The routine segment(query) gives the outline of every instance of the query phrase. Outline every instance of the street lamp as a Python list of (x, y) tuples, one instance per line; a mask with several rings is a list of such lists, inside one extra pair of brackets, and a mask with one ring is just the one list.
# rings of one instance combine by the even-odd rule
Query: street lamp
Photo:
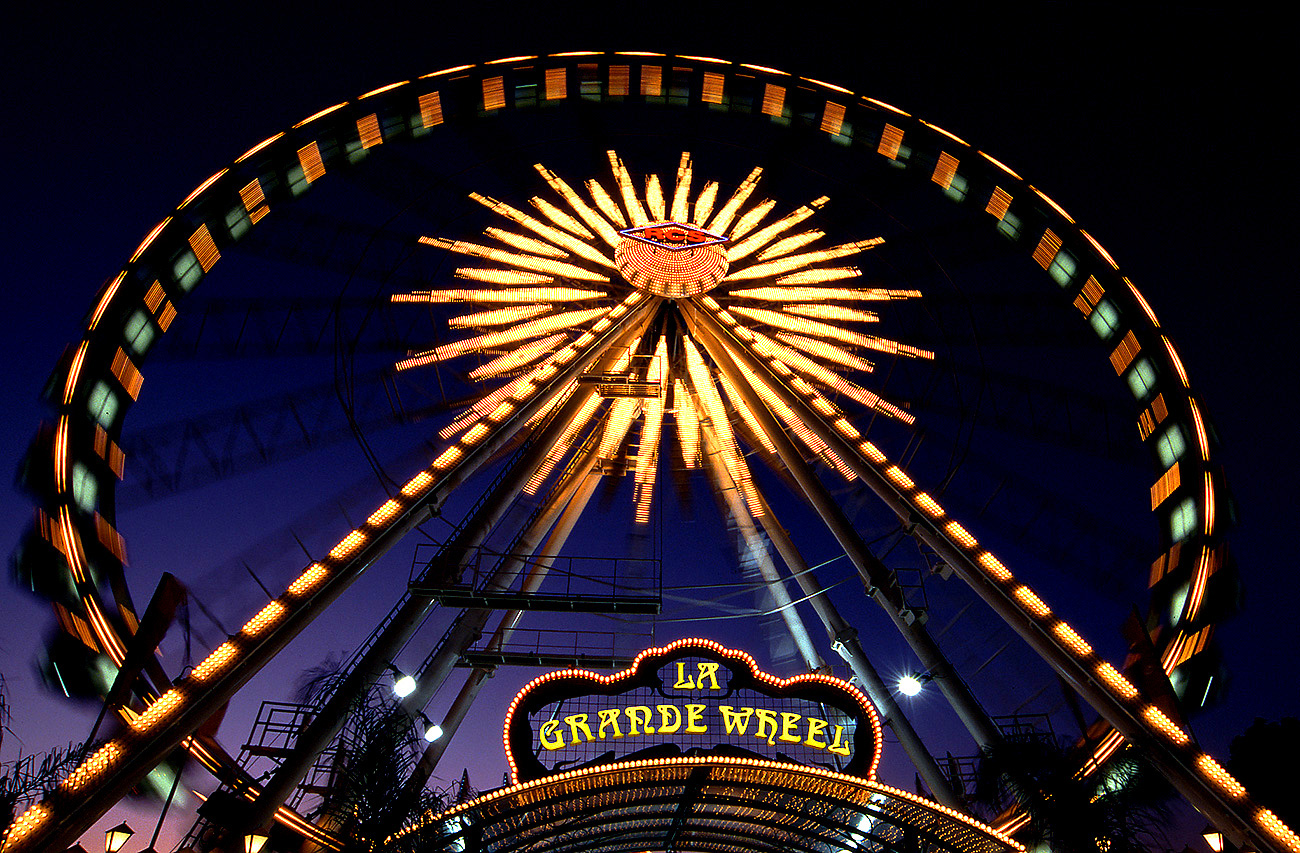
[(1202, 836), (1208, 845), (1214, 853), (1220, 853), (1224, 850), (1225, 842), (1223, 833), (1211, 825), (1207, 825), (1202, 832)]
[(244, 849), (245, 853), (260, 853), (270, 837), (265, 834), (255, 832), (245, 835), (244, 840)]
[(118, 853), (125, 844), (129, 838), (133, 836), (134, 832), (124, 821), (118, 825), (106, 831), (105, 838), (105, 847), (106, 853)]

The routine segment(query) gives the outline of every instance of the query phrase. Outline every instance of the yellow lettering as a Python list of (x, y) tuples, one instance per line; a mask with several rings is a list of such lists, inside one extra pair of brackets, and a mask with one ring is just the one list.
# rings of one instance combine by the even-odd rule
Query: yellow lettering
[(742, 707), (738, 713), (732, 706), (720, 705), (719, 709), (723, 716), (726, 733), (744, 735), (754, 710), (752, 707)]
[(598, 710), (600, 721), (598, 735), (600, 739), (605, 739), (606, 735), (605, 733), (607, 728), (612, 728), (613, 731), (612, 738), (622, 738), (623, 734), (619, 725), (618, 721), (621, 711), (617, 708)]
[(716, 691), (721, 690), (716, 675), (720, 667), (719, 662), (699, 662), (697, 667), (698, 673), (695, 686), (699, 689), (703, 689), (706, 678), (711, 684), (710, 689)]
[(638, 727), (644, 727), (644, 733), (648, 735), (655, 733), (655, 729), (649, 724), (653, 712), (647, 705), (628, 706), (624, 712), (629, 720), (629, 736), (636, 736), (642, 733)]
[(685, 661), (677, 661), (677, 680), (673, 688), (688, 689), (695, 689), (696, 685), (694, 681), (685, 674)]
[(588, 714), (575, 714), (564, 717), (564, 723), (569, 726), (572, 744), (576, 745), (580, 743), (578, 736), (579, 729), (585, 734), (585, 742), (589, 742), (595, 739), (591, 730), (588, 724)]
[[(667, 734), (677, 732), (681, 727), (681, 715), (678, 707), (671, 705), (661, 704), (657, 706), (661, 716), (661, 723), (658, 729), (659, 734)], [(672, 720), (670, 724), (670, 712)]]
[(801, 739), (797, 732), (799, 722), (802, 718), (801, 714), (790, 712), (781, 712), (781, 730), (779, 738), (782, 742), (791, 743), (799, 743)]
[(813, 718), (808, 718), (808, 730), (807, 737), (804, 744), (816, 748), (823, 749), (828, 746), (827, 742), (820, 737), (828, 727), (829, 723), (825, 720)]
[(840, 755), (847, 756), (850, 754), (850, 746), (846, 743), (842, 742), (844, 727), (841, 725), (835, 725), (835, 735), (833, 743), (829, 746), (829, 751)]
[(757, 738), (762, 739), (766, 738), (769, 745), (774, 745), (778, 730), (776, 712), (769, 709), (759, 708), (754, 711), (758, 718), (759, 724), (755, 734)]
[(686, 704), (685, 707), (687, 712), (688, 718), (687, 726), (685, 730), (688, 733), (703, 733), (707, 732), (707, 726), (700, 723), (706, 706), (702, 704)]
[(539, 735), (540, 745), (547, 750), (553, 750), (561, 748), (565, 746), (565, 741), (562, 733), (559, 732), (561, 724), (558, 720), (548, 720), (542, 724)]

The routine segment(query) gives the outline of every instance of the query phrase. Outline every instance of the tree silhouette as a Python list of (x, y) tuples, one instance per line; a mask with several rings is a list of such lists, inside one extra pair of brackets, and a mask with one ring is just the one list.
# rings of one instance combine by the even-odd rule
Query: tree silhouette
[(1167, 782), (1132, 749), (1117, 755), (1099, 771), (1084, 778), (1078, 774), (1079, 758), (1072, 750), (1048, 739), (1006, 739), (985, 749), (980, 759), (973, 805), (990, 817), (1012, 807), (1023, 809), (1031, 823), (1017, 836), (1028, 846), (1047, 845), (1058, 853), (1138, 853), (1170, 847), (1164, 829), (1170, 815), (1166, 803), (1173, 793)]
[[(423, 747), (409, 717), (381, 686), (376, 685), (353, 701), (344, 725), (335, 743), (335, 755), (330, 790), (317, 812), (331, 830), (350, 844), (350, 849), (370, 850), (429, 809), (439, 810), (443, 802), (439, 795), (422, 787), (413, 789), (407, 784)], [(340, 661), (331, 660), (305, 673), (298, 686), (297, 698), (305, 704), (320, 700), (338, 688), (346, 674)]]
[[(63, 777), (80, 763), (86, 752), (85, 747), (70, 744), (66, 747), (53, 749), (45, 753), (20, 755), (13, 761), (0, 765), (0, 840), (5, 837), (18, 810), (48, 793)], [(0, 674), (0, 745), (9, 728), (10, 711), (5, 680)]]

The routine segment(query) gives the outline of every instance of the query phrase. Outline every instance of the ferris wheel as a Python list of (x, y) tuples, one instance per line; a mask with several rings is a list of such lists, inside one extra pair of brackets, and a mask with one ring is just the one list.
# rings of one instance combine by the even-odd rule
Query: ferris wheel
[[(50, 388), (57, 420), (37, 444), (38, 527), (25, 553), (25, 576), (54, 601), (73, 659), (144, 675), (118, 711), (124, 722), (57, 790), (18, 818), (3, 849), (39, 849), (76, 836), (178, 747), (281, 823), (329, 847), (330, 832), (288, 804), (355, 697), (398, 668), (418, 676), (403, 705), (421, 719), (459, 663), (471, 672), (420, 764), (427, 775), (453, 739), (488, 671), (530, 660), (617, 663), (643, 627), (662, 639), (750, 630), (793, 670), (847, 669), (937, 800), (959, 805), (959, 777), (935, 756), (972, 753), (1026, 720), (1070, 717), (1057, 677), (1102, 719), (1085, 734), (1087, 772), (1129, 742), (1151, 756), (1199, 809), (1260, 849), (1300, 849), (1296, 836), (1195, 745), (1179, 717), (1213, 698), (1220, 664), (1211, 636), (1236, 597), (1223, 534), (1227, 500), (1211, 430), (1172, 342), (1122, 266), (1054, 200), (978, 147), (899, 109), (827, 83), (741, 62), (652, 54), (579, 53), (515, 58), (434, 72), (330, 106), (251, 148), (200, 186), (148, 235), (100, 296)], [(354, 642), (339, 689), (319, 705), (271, 773), (252, 779), (207, 723), (220, 708), (266, 695), (268, 671), (317, 663), (322, 642)], [(208, 650), (170, 669), (140, 646), (159, 622), (141, 606), (164, 567), (214, 610)], [(947, 703), (918, 709), (894, 694), (894, 660), (914, 681), (933, 683)]]

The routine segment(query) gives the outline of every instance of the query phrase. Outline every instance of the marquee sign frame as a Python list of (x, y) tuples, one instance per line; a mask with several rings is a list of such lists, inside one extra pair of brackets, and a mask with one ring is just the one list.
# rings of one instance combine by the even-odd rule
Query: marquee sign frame
[[(503, 726), (503, 742), (513, 784), (517, 784), (555, 775), (541, 762), (534, 744), (541, 741), (532, 716), (549, 705), (568, 699), (591, 696), (619, 697), (639, 688), (655, 689), (668, 699), (683, 698), (665, 691), (683, 688), (682, 679), (708, 681), (714, 699), (731, 697), (746, 690), (768, 698), (802, 700), (837, 709), (857, 721), (853, 732), (842, 744), (847, 760), (840, 773), (874, 781), (881, 754), (882, 733), (878, 713), (864, 694), (846, 681), (817, 672), (782, 679), (760, 669), (753, 656), (706, 639), (690, 638), (640, 652), (628, 669), (607, 676), (583, 669), (556, 670), (532, 680), (520, 690), (508, 709)], [(841, 736), (825, 720), (791, 719), (801, 715), (765, 711), (771, 735), (795, 733), (813, 747), (828, 748)], [(660, 672), (678, 662), (677, 685), (666, 686)], [(716, 669), (700, 663), (695, 671), (686, 671), (683, 660), (700, 657), (718, 664)], [(684, 719), (708, 728), (702, 716), (706, 705), (693, 705), (700, 710)], [(564, 739), (552, 723), (546, 723), (553, 738)], [(726, 689), (722, 688), (716, 674), (726, 669)], [(596, 739), (588, 727), (588, 740)], [(655, 734), (647, 724), (647, 734)], [(721, 743), (715, 750), (726, 749)]]

